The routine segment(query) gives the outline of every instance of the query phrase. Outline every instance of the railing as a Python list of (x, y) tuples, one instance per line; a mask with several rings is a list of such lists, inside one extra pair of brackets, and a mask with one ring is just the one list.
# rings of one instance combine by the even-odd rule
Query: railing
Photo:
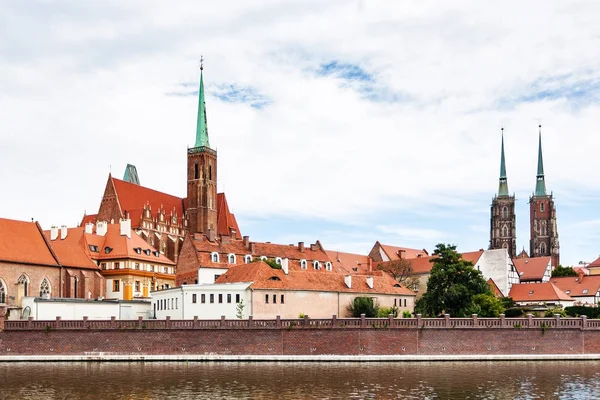
[(328, 319), (311, 319), (307, 317), (296, 319), (255, 319), (251, 318), (229, 320), (224, 317), (218, 320), (204, 320), (197, 317), (190, 320), (171, 320), (168, 316), (165, 320), (147, 319), (140, 317), (136, 320), (119, 320), (113, 317), (109, 320), (89, 320), (86, 316), (81, 320), (63, 320), (59, 317), (50, 321), (34, 320), (32, 316), (25, 320), (5, 320), (0, 316), (0, 330), (15, 331), (38, 330), (138, 330), (142, 329), (155, 330), (171, 329), (175, 330), (188, 329), (300, 329), (488, 329), (540, 329), (544, 330), (550, 328), (600, 330), (600, 319), (588, 319), (584, 316), (577, 318), (563, 318), (557, 315), (550, 318), (535, 318), (531, 315), (519, 318), (506, 318), (502, 315), (498, 318), (479, 318), (476, 314), (469, 318), (451, 318), (447, 315), (442, 318), (422, 318), (420, 314), (413, 318), (367, 318), (363, 315), (359, 318), (338, 318), (334, 316)]

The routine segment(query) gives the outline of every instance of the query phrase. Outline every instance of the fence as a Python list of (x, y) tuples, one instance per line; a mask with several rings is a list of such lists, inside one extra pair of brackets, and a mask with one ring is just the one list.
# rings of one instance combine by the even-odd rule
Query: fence
[(313, 319), (308, 317), (297, 319), (281, 319), (278, 315), (277, 319), (239, 319), (229, 320), (224, 317), (218, 320), (203, 320), (196, 317), (192, 320), (172, 320), (168, 317), (164, 320), (144, 319), (140, 317), (136, 320), (118, 320), (114, 317), (109, 320), (89, 320), (86, 316), (81, 320), (63, 320), (59, 317), (50, 321), (35, 320), (31, 317), (26, 320), (4, 320), (4, 316), (0, 314), (0, 329), (13, 331), (24, 330), (97, 330), (120, 329), (147, 329), (151, 330), (172, 329), (176, 330), (195, 329), (290, 329), (298, 328), (303, 329), (341, 329), (345, 328), (362, 329), (380, 329), (384, 328), (401, 329), (446, 329), (450, 328), (471, 329), (539, 329), (554, 328), (600, 330), (600, 319), (589, 319), (585, 316), (577, 318), (562, 318), (558, 315), (550, 318), (534, 318), (531, 314), (523, 318), (505, 318), (503, 314), (498, 318), (479, 318), (476, 314), (469, 318), (450, 318), (448, 314), (442, 318), (422, 318), (420, 314), (413, 318), (367, 318), (363, 315), (359, 318), (338, 318), (334, 315), (331, 319)]

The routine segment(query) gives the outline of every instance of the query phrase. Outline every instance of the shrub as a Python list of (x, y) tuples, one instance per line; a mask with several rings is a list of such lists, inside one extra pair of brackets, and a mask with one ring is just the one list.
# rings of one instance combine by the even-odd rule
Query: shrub
[(564, 310), (568, 316), (576, 317), (585, 315), (589, 318), (600, 318), (600, 308), (596, 307), (574, 306), (564, 308)]
[(520, 317), (524, 315), (524, 313), (523, 309), (516, 307), (512, 307), (514, 308), (509, 308), (505, 310), (505, 317), (509, 318), (513, 318)]
[(391, 314), (394, 318), (398, 317), (398, 311), (399, 311), (397, 307), (381, 307), (378, 311), (377, 317), (382, 318), (386, 318)]
[(364, 314), (369, 318), (375, 318), (378, 314), (379, 306), (374, 302), (373, 298), (369, 297), (356, 297), (346, 308), (353, 317), (357, 318)]
[(552, 317), (556, 314), (558, 314), (562, 317), (567, 317), (567, 314), (565, 310), (561, 307), (555, 306), (557, 307), (551, 307), (547, 309), (545, 313), (545, 317)]
[(403, 310), (402, 317), (405, 318), (412, 318), (412, 315), (410, 311), (406, 310), (404, 312)]

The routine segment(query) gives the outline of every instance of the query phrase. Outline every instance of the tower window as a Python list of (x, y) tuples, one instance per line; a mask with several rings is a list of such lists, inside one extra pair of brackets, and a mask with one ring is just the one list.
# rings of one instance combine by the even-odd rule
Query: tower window
[(199, 179), (199, 170), (197, 161), (194, 165), (194, 179)]
[(209, 165), (209, 171), (208, 169), (209, 175), (208, 173), (209, 177), (209, 180), (212, 181), (212, 165)]
[(544, 212), (545, 206), (544, 208), (544, 203), (540, 203), (540, 212)]
[(502, 210), (502, 216), (503, 218), (507, 218), (508, 216), (508, 209), (507, 207), (503, 207)]

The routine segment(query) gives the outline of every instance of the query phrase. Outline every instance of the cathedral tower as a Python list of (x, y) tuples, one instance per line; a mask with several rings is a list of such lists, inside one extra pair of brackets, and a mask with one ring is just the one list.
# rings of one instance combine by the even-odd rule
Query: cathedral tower
[(559, 266), (559, 245), (556, 216), (556, 211), (552, 193), (548, 195), (546, 191), (543, 163), (541, 137), (541, 126), (540, 124), (538, 156), (538, 163), (536, 179), (536, 187), (534, 195), (530, 199), (530, 257), (552, 256), (552, 266)]
[(510, 196), (508, 190), (505, 161), (503, 134), (503, 127), (502, 130), (501, 159), (498, 194), (493, 198), (491, 209), (490, 240), (490, 249), (497, 249), (506, 248), (511, 258), (516, 257), (516, 225), (515, 202), (515, 196)]
[(200, 71), (200, 79), (197, 124), (195, 146), (187, 150), (187, 216), (189, 232), (208, 234), (210, 229), (216, 232), (217, 226), (217, 152), (210, 147), (207, 126), (207, 120), (203, 79), (203, 67), (201, 62)]

